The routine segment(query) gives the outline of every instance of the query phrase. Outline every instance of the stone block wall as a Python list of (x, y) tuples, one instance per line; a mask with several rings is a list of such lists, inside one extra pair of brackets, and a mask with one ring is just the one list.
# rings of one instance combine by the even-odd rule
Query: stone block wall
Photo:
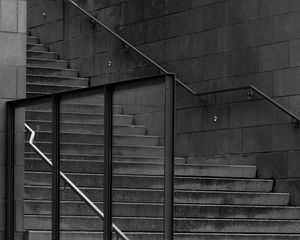
[[(198, 92), (248, 85), (253, 85), (296, 114), (300, 114), (300, 5), (299, 0), (133, 0), (107, 0), (103, 1), (79, 0), (78, 4), (89, 11), (139, 49), (171, 72), (176, 73), (179, 79)], [(249, 102), (245, 91), (208, 96), (206, 108), (201, 106), (199, 99), (178, 88), (177, 101), (177, 155), (188, 157), (192, 162), (204, 157), (219, 156), (233, 159), (242, 164), (249, 162), (258, 164), (258, 177), (274, 178), (276, 182), (275, 190), (292, 192), (292, 204), (300, 204), (300, 169), (299, 165), (300, 145), (300, 130), (295, 130), (291, 125), (291, 119), (257, 96)], [(71, 67), (78, 68), (83, 76), (90, 77), (92, 85), (133, 77), (158, 73), (158, 71), (129, 50), (103, 29), (90, 23), (88, 19), (67, 3), (64, 7), (62, 2), (49, 0), (29, 0), (29, 28), (33, 35), (40, 37), (52, 50), (59, 51), (64, 59), (68, 59)]]
[[(6, 102), (13, 99), (25, 97), (26, 67), (26, 33), (27, 25), (26, 20), (27, 2), (20, 0), (0, 0), (0, 82), (0, 162), (0, 239), (5, 240), (6, 220), (6, 160), (5, 156), (6, 136), (6, 123), (5, 119), (6, 113)], [(23, 239), (23, 194), (17, 194), (15, 205), (18, 209), (18, 215), (16, 219), (16, 239)], [(23, 172), (23, 165), (22, 161), (16, 161), (16, 175), (18, 176), (17, 187), (17, 191), (21, 193), (23, 192), (23, 182), (22, 178)], [(23, 133), (21, 128), (17, 128), (17, 135), (16, 139), (22, 139)]]

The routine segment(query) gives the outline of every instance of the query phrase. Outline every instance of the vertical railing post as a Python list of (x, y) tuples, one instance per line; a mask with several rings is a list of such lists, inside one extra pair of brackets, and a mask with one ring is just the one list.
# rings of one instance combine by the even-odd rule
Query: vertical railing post
[(53, 95), (52, 100), (52, 165), (53, 163), (52, 172), (52, 240), (60, 240), (60, 95)]
[(175, 106), (174, 99), (175, 99), (174, 95), (174, 89), (175, 75), (166, 75), (165, 78), (165, 139), (164, 172), (165, 177), (164, 180), (164, 240), (173, 240), (174, 230), (174, 215), (173, 217), (174, 211), (174, 104)]
[(15, 109), (11, 104), (7, 104), (6, 115), (6, 164), (7, 168), (6, 175), (6, 197), (7, 195), (6, 203), (7, 207), (6, 208), (6, 240), (14, 240), (15, 224), (15, 212), (14, 203), (15, 199), (14, 192), (15, 188), (14, 183), (14, 146), (14, 140), (15, 118)]
[(112, 96), (113, 92), (112, 88), (106, 85), (104, 95), (104, 240), (112, 240), (112, 127), (113, 115), (112, 117), (113, 100)]

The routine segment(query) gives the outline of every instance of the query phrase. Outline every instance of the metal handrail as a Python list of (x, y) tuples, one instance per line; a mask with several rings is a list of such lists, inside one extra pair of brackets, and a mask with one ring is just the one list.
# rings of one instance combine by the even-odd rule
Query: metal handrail
[[(62, 171), (60, 171), (60, 175), (65, 182), (69, 185), (72, 190), (76, 192), (83, 201), (88, 204), (95, 213), (102, 219), (104, 219), (104, 215), (102, 211), (82, 192)], [(35, 151), (43, 160), (47, 162), (48, 165), (52, 167), (53, 165), (50, 159), (33, 143), (34, 141), (35, 136), (36, 132), (25, 123), (25, 128), (29, 131), (31, 132), (29, 143), (30, 145)], [(112, 224), (112, 228), (116, 231), (116, 234), (124, 240), (129, 240), (129, 238), (114, 224)]]
[[(264, 93), (253, 86), (252, 85), (234, 88), (226, 89), (224, 89), (213, 91), (201, 93), (197, 93), (185, 84), (176, 78), (175, 77), (175, 81), (189, 92), (194, 95), (200, 97), (206, 95), (219, 93), (232, 91), (236, 91), (244, 89), (250, 89), (254, 91), (263, 97), (269, 102), (287, 114), (292, 117), (292, 123), (294, 124), (295, 128), (299, 128), (300, 119), (294, 114), (292, 113), (288, 110), (277, 103)], [(72, 0), (66, 0), (70, 3), (90, 18), (91, 18), (93, 23), (97, 23), (117, 38), (126, 45), (126, 46), (134, 51), (159, 69), (165, 74), (169, 74), (169, 72), (164, 68), (143, 53), (123, 38), (92, 15)]]
[[(249, 85), (247, 86), (238, 87), (234, 88), (222, 89), (211, 91), (200, 93), (196, 94), (200, 97), (213, 94), (229, 92), (233, 91), (246, 90), (251, 90), (255, 92), (261, 96), (267, 101), (272, 104), (280, 110), (288, 115), (292, 118), (292, 124), (293, 124), (295, 128), (299, 128), (300, 118), (295, 115), (285, 108), (276, 102), (264, 93), (255, 87), (251, 85)], [(253, 94), (252, 92), (248, 92), (248, 96), (251, 100)]]
[[(137, 53), (160, 70), (164, 73), (166, 74), (170, 74), (171, 73), (154, 61), (154, 60), (147, 56), (131, 44), (119, 35), (104, 24), (101, 22), (96, 18), (72, 0), (66, 0), (70, 3), (90, 18), (91, 18), (93, 22), (98, 24), (101, 26), (117, 38), (122, 42), (129, 48), (136, 52)], [(195, 95), (197, 95), (197, 93), (182, 82), (176, 78), (175, 79), (178, 84), (179, 84), (192, 94)]]

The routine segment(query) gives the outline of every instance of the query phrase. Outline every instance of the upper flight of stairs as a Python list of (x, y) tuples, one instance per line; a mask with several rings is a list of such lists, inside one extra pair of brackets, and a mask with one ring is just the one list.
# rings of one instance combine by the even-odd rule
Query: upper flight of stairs
[[(273, 193), (273, 179), (256, 179), (256, 166), (250, 165), (229, 164), (226, 159), (217, 161), (200, 161), (188, 162), (182, 158), (175, 158), (175, 176), (175, 239), (192, 240), (300, 240), (300, 208), (289, 206), (289, 193)], [(115, 105), (114, 116), (113, 210), (114, 222), (130, 239), (149, 240), (163, 239), (162, 233), (163, 201), (163, 150), (161, 136), (149, 136), (145, 126), (135, 124), (134, 116), (125, 113), (122, 105)], [(79, 100), (66, 101), (62, 104), (61, 145), (61, 168), (74, 183), (103, 211), (103, 96), (93, 98), (84, 97)], [(25, 148), (25, 229), (29, 231), (29, 240), (51, 240), (51, 179), (50, 168), (34, 152), (26, 143)], [(78, 77), (78, 70), (69, 69), (66, 61), (58, 60), (58, 53), (49, 52), (47, 47), (39, 43), (38, 38), (28, 36), (27, 53), (27, 97), (36, 96), (48, 93), (88, 87), (88, 79)], [(102, 222), (77, 195), (61, 182), (61, 227), (63, 240), (79, 239), (86, 240), (102, 239)], [(37, 132), (36, 145), (46, 154), (51, 157), (51, 121), (50, 106), (40, 105), (26, 109), (26, 123)]]

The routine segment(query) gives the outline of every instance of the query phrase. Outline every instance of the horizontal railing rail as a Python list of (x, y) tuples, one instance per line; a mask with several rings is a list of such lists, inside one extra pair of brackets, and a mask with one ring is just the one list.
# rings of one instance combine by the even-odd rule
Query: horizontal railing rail
[(292, 119), (292, 124), (293, 124), (295, 128), (299, 128), (300, 118), (279, 104), (264, 93), (255, 87), (251, 85), (246, 85), (248, 86), (243, 86), (234, 88), (222, 89), (211, 91), (201, 93), (197, 93), (198, 96), (201, 97), (213, 94), (223, 93), (235, 91), (245, 90), (249, 90), (248, 94), (248, 98), (251, 99), (253, 98), (253, 92), (255, 92), (265, 99), (267, 101), (276, 107), (281, 111), (285, 113), (291, 117)]
[[(102, 211), (81, 191), (61, 170), (60, 172), (60, 176), (71, 189), (78, 194), (79, 197), (91, 208), (102, 220), (104, 219), (104, 215)], [(29, 144), (40, 157), (51, 167), (53, 166), (52, 162), (34, 143), (35, 135), (36, 135), (35, 131), (31, 128), (25, 123), (25, 128), (31, 133), (29, 141)], [(117, 236), (124, 240), (129, 240), (129, 238), (114, 224), (112, 224), (113, 229), (116, 231)]]
[[(16, 121), (16, 110), (18, 113), (24, 113), (25, 108), (35, 105), (51, 103), (52, 109), (52, 159), (50, 160), (34, 143), (35, 132), (27, 125), (24, 127), (31, 132), (29, 143), (34, 150), (41, 157), (52, 167), (52, 236), (56, 239), (60, 239), (60, 179), (63, 178), (66, 183), (80, 196), (83, 201), (88, 203), (92, 210), (103, 219), (103, 233), (105, 239), (114, 239), (113, 234), (119, 239), (128, 240), (128, 238), (113, 222), (112, 214), (113, 202), (112, 168), (113, 130), (113, 95), (119, 87), (123, 90), (127, 87), (128, 91), (138, 84), (155, 85), (160, 84), (164, 88), (165, 96), (165, 104), (164, 113), (165, 123), (164, 140), (165, 144), (164, 153), (164, 212), (164, 239), (173, 240), (174, 186), (174, 119), (175, 105), (174, 100), (175, 78), (174, 74), (161, 74), (163, 75), (149, 76), (137, 79), (132, 79), (120, 82), (113, 82), (91, 87), (77, 89), (10, 101), (7, 102), (6, 123), (7, 134), (6, 149), (7, 177), (7, 240), (14, 240), (16, 215), (15, 212), (15, 165), (16, 161), (15, 156), (15, 139), (16, 127), (20, 127)], [(88, 96), (100, 94), (104, 96), (104, 196), (104, 207), (102, 212), (70, 181), (64, 173), (60, 171), (61, 157), (61, 133), (60, 129), (61, 119), (61, 104), (63, 99), (72, 99), (78, 96)]]

